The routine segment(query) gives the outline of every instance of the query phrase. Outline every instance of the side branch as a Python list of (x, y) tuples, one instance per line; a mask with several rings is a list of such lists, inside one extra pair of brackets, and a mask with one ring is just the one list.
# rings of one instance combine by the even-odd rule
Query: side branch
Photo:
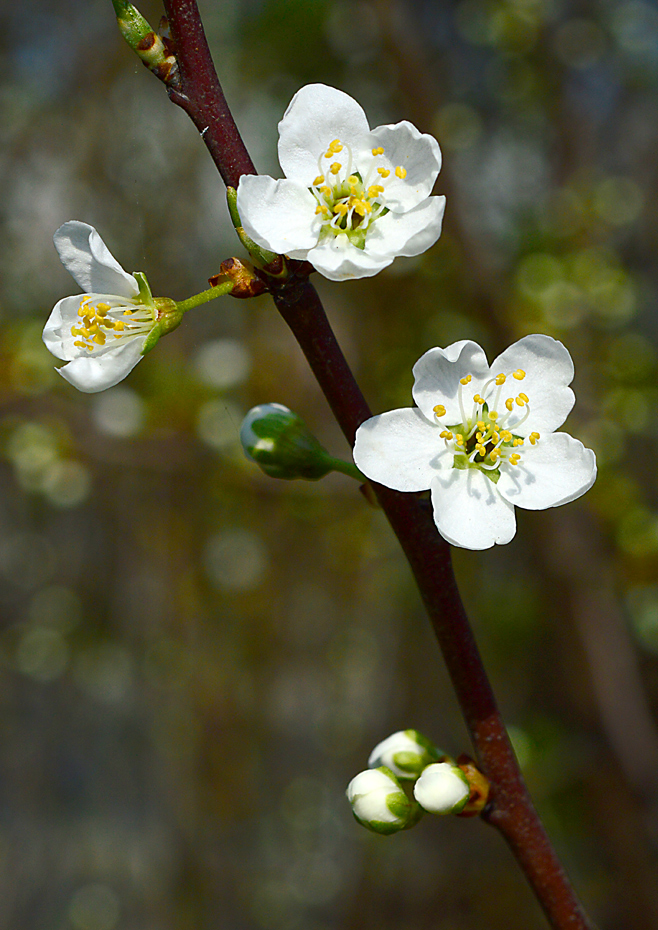
[(180, 71), (181, 85), (180, 90), (169, 89), (170, 98), (187, 112), (199, 131), (226, 185), (237, 188), (241, 175), (257, 173), (231, 114), (218, 79), (197, 6), (196, 0), (164, 0), (164, 6), (171, 30)]
[[(465, 613), (453, 573), (449, 545), (439, 536), (429, 508), (417, 497), (374, 485), (376, 494), (410, 564), (435, 631), (477, 754), (478, 764), (491, 783), (491, 801), (482, 816), (499, 829), (510, 846), (554, 930), (592, 930), (530, 800)], [(236, 188), (241, 174), (256, 173), (228, 108), (213, 65), (195, 0), (164, 0), (174, 39), (182, 83), (180, 100), (172, 93), (173, 101), (183, 106), (201, 132), (226, 185)], [(371, 413), (336, 340), (314, 287), (303, 277), (281, 281), (270, 278), (270, 290), (279, 310), (301, 347), (349, 444), (353, 445), (356, 429)]]

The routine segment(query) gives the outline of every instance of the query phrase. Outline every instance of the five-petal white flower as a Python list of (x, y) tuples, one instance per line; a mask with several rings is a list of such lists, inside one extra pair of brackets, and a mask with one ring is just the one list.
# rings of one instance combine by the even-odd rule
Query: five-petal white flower
[(44, 328), (43, 340), (50, 352), (68, 363), (57, 370), (63, 377), (82, 392), (93, 393), (112, 387), (124, 378), (141, 359), (147, 338), (158, 322), (154, 302), (140, 295), (140, 287), (135, 277), (122, 269), (93, 227), (80, 221), (68, 221), (54, 233), (54, 243), (63, 264), (84, 292), (80, 295), (64, 298), (56, 304)]
[(237, 204), (244, 230), (259, 246), (298, 259), (306, 259), (329, 280), (370, 277), (389, 265), (396, 256), (416, 256), (430, 247), (440, 235), (446, 197), (430, 195), (441, 166), (440, 146), (432, 136), (421, 133), (407, 121), (370, 130), (365, 112), (355, 100), (339, 90), (319, 83), (302, 87), (293, 98), (279, 126), (279, 160), (286, 179), (276, 180), (267, 176), (242, 176), (238, 187)]
[(564, 422), (576, 399), (569, 385), (575, 372), (569, 352), (561, 343), (547, 335), (528, 335), (506, 349), (490, 366), (482, 348), (470, 340), (427, 351), (414, 366), (415, 381), (412, 392), (417, 407), (392, 410), (367, 420), (357, 431), (353, 458), (359, 469), (372, 480), (399, 491), (416, 492), (430, 489), (436, 524), (441, 535), (453, 545), (471, 549), (483, 549), (512, 540), (516, 530), (514, 506), (534, 510), (566, 504), (588, 491), (596, 477), (595, 453), (564, 432), (553, 432)]

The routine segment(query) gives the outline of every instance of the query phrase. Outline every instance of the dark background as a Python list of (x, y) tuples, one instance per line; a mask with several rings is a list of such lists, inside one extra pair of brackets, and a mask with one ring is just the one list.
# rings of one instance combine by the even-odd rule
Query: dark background
[[(238, 441), (240, 418), (254, 404), (276, 400), (297, 410), (335, 455), (350, 455), (297, 348), (267, 297), (243, 302), (226, 298), (195, 311), (119, 386), (99, 396), (81, 395), (57, 376), (40, 334), (53, 303), (77, 289), (59, 263), (50, 236), (72, 217), (94, 224), (126, 269), (147, 271), (155, 294), (180, 299), (202, 289), (225, 257), (244, 254), (230, 230), (221, 182), (194, 128), (119, 38), (109, 0), (25, 0), (0, 10), (0, 356), (0, 929), (9, 930), (541, 930), (544, 920), (501, 838), (481, 821), (426, 818), (411, 832), (384, 839), (356, 826), (342, 792), (375, 743), (399, 727), (417, 727), (454, 755), (470, 748), (441, 659), (401, 554), (380, 513), (366, 507), (354, 481), (335, 475), (318, 484), (271, 481), (243, 457)], [(276, 175), (276, 125), (293, 93), (305, 82), (324, 81), (348, 91), (366, 107), (372, 126), (407, 118), (439, 139), (445, 163), (435, 191), (448, 195), (445, 231), (437, 246), (415, 260), (399, 260), (375, 279), (342, 284), (317, 281), (339, 337), (375, 412), (410, 404), (411, 366), (428, 347), (474, 337), (492, 356), (523, 334), (540, 331), (564, 340), (575, 360), (578, 403), (566, 427), (597, 452), (600, 478), (584, 499), (554, 512), (518, 513), (518, 533), (511, 545), (482, 553), (455, 551), (456, 569), (487, 664), (537, 805), (580, 893), (603, 930), (658, 926), (658, 743), (653, 715), (658, 698), (657, 303), (658, 6), (650, 2), (314, 0), (208, 0), (200, 4), (220, 76), (259, 170)], [(162, 10), (147, 0), (141, 10), (156, 24)]]

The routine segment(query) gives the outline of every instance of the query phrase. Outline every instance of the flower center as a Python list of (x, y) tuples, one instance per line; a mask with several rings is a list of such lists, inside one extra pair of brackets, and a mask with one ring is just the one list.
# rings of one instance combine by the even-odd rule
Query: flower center
[[(385, 153), (382, 146), (371, 149), (372, 160), (364, 178), (358, 170), (353, 170), (353, 158), (351, 148), (336, 138), (330, 144), (326, 152), (321, 155), (318, 161), (319, 172), (310, 189), (318, 203), (315, 213), (320, 217), (323, 235), (346, 235), (355, 247), (363, 249), (367, 232), (377, 218), (387, 212), (385, 190), (392, 170), (376, 162)], [(393, 172), (398, 179), (406, 178), (406, 170), (399, 165)], [(328, 166), (324, 162), (334, 159)]]
[(152, 329), (155, 319), (152, 312), (142, 304), (129, 305), (117, 299), (116, 303), (110, 298), (112, 302), (98, 301), (94, 303), (91, 296), (83, 295), (77, 315), (80, 317), (79, 326), (72, 326), (71, 335), (75, 337), (74, 346), (93, 352), (105, 346), (108, 337), (112, 336), (116, 339), (127, 339), (148, 333)]
[[(502, 373), (486, 382), (481, 392), (473, 395), (471, 410), (467, 412), (467, 402), (464, 396), (466, 386), (473, 380), (470, 374), (460, 379), (458, 398), (462, 422), (448, 426), (441, 422), (446, 414), (446, 408), (440, 404), (433, 408), (438, 424), (444, 427), (440, 434), (447, 449), (453, 453), (453, 467), (459, 469), (478, 468), (496, 483), (500, 475), (500, 465), (504, 463), (517, 467), (522, 457), (518, 450), (524, 445), (524, 439), (515, 432), (527, 419), (530, 414), (530, 404), (528, 396), (521, 391), (516, 397), (508, 397), (501, 403), (504, 385), (509, 377), (521, 382), (527, 374), (522, 370), (518, 369), (509, 375)], [(527, 437), (531, 445), (535, 445), (541, 435), (533, 430)], [(501, 405), (505, 412), (498, 412)]]

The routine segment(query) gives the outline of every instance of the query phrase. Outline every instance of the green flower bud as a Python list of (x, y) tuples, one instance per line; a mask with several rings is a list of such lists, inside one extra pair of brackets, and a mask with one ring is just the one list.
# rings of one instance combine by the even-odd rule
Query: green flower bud
[(441, 815), (450, 814), (458, 814), (464, 809), (469, 799), (471, 788), (465, 775), (459, 767), (450, 762), (432, 763), (424, 769), (414, 786), (414, 795), (419, 804), (428, 812)]
[(165, 84), (175, 84), (179, 82), (178, 67), (175, 57), (172, 53), (169, 41), (156, 33), (148, 22), (136, 8), (126, 0), (112, 0), (115, 11), (120, 32), (128, 44), (139, 57), (145, 66), (159, 77)]
[(393, 773), (386, 766), (375, 769), (369, 769), (360, 773), (349, 783), (346, 794), (351, 805), (354, 816), (362, 825), (374, 832), (386, 835), (406, 829), (416, 823), (422, 813), (419, 805), (409, 799)]
[(373, 750), (368, 761), (368, 767), (373, 768), (385, 765), (400, 779), (415, 779), (420, 775), (424, 768), (434, 762), (447, 758), (446, 754), (441, 751), (430, 741), (416, 730), (411, 729), (396, 732), (378, 744)]
[(242, 424), (240, 432), (241, 441), (247, 456), (258, 464), (264, 472), (272, 477), (287, 479), (302, 478), (310, 480), (318, 480), (334, 469), (334, 461), (297, 414), (279, 403), (258, 405), (249, 411)]

